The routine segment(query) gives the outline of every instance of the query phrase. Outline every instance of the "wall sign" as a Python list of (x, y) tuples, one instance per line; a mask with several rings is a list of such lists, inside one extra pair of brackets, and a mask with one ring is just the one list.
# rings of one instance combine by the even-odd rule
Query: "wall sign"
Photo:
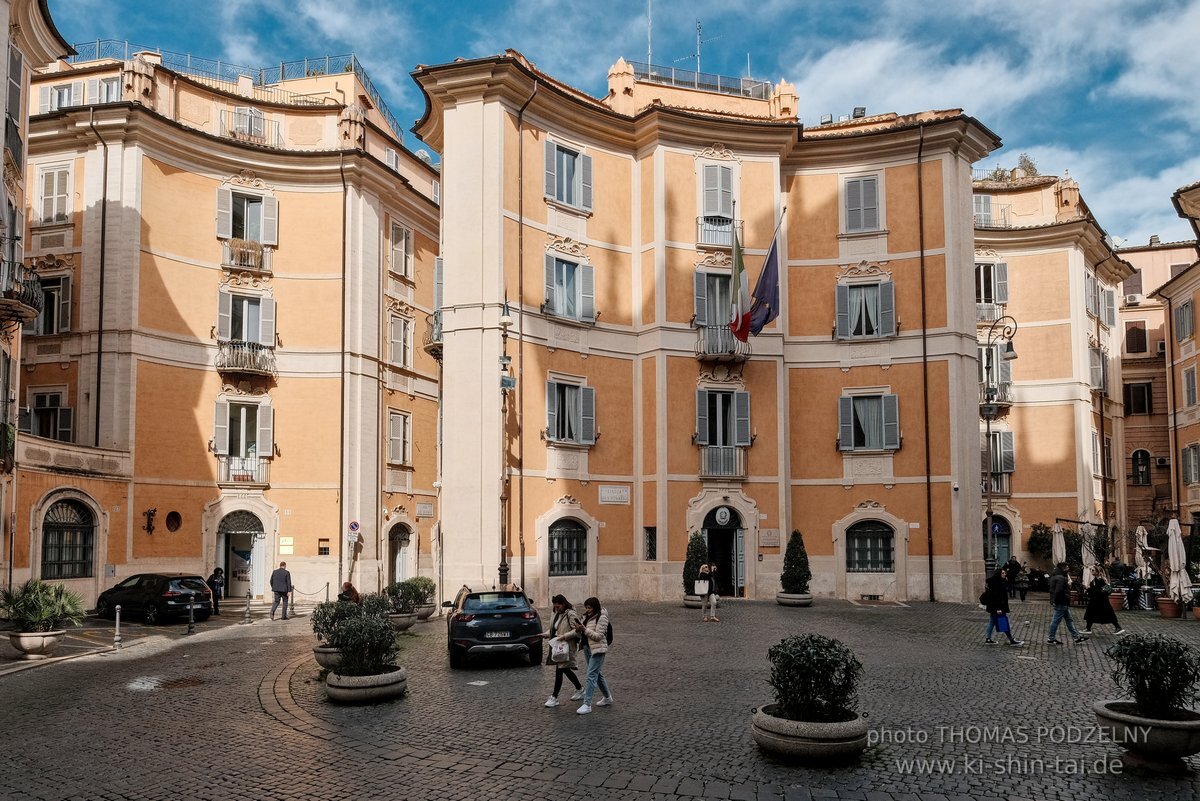
[(759, 545), (765, 547), (778, 547), (780, 544), (780, 529), (759, 529)]
[(617, 505), (630, 505), (630, 487), (626, 485), (600, 485), (599, 490), (599, 501), (602, 504)]
[(717, 509), (715, 513), (715, 521), (720, 526), (726, 526), (730, 522), (731, 516), (729, 507), (722, 506)]
[(418, 502), (416, 505), (416, 516), (419, 518), (424, 518), (433, 517), (434, 513), (434, 504), (431, 502)]

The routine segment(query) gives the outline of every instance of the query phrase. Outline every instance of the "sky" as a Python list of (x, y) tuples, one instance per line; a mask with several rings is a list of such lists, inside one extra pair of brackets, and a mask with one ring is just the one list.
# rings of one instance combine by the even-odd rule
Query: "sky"
[[(669, 66), (696, 69), (697, 21), (701, 25), (700, 66), (703, 72), (746, 76), (773, 82), (788, 80), (799, 90), (801, 122), (815, 127), (824, 113), (839, 116), (864, 105), (870, 114), (960, 107), (1000, 136), (1005, 146), (976, 166), (1015, 166), (1019, 154), (1028, 153), (1042, 174), (1071, 174), (1101, 226), (1122, 246), (1145, 244), (1154, 233), (1164, 242), (1195, 238), (1189, 223), (1177, 216), (1170, 198), (1175, 189), (1200, 180), (1200, 46), (1200, 0), (923, 0), (605, 0), (543, 0), (423, 2), (400, 0), (217, 0), (213, 2), (122, 0), (49, 0), (56, 25), (70, 43), (108, 38), (255, 67), (305, 58), (355, 53), (404, 128), (423, 114), (423, 96), (408, 74), (415, 67), (518, 50), (551, 76), (599, 97), (607, 92), (607, 70), (619, 57)], [(406, 129), (405, 142), (413, 151), (424, 145)]]

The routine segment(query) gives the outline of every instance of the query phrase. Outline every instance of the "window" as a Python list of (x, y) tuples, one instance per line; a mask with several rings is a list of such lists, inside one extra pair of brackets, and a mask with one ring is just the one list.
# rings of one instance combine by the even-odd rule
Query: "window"
[(330, 541), (328, 538), (319, 538), (318, 541), (317, 556), (328, 556), (331, 554)]
[(1200, 482), (1200, 445), (1192, 444), (1181, 449), (1181, 462), (1182, 479), (1185, 484), (1192, 484)]
[(696, 443), (702, 446), (714, 447), (748, 447), (751, 443), (749, 392), (740, 392), (702, 389), (697, 391), (697, 426)]
[(894, 283), (889, 281), (868, 284), (839, 284), (836, 288), (836, 334), (838, 339), (887, 337), (896, 335), (895, 292)]
[(989, 304), (1000, 305), (1008, 303), (1009, 299), (1008, 290), (1008, 264), (1001, 262), (995, 263), (983, 262), (975, 264), (975, 274), (976, 300), (977, 304)]
[(45, 113), (69, 107), (83, 104), (83, 93), (84, 85), (82, 81), (41, 87), (39, 98), (39, 113)]
[(8, 51), (8, 62), (7, 113), (9, 118), (14, 120), (15, 127), (21, 129), (24, 117), (23, 81), (23, 56), (14, 44), (10, 44)]
[(898, 415), (898, 396), (893, 394), (844, 396), (839, 399), (839, 427), (838, 448), (843, 451), (870, 450), (897, 450), (900, 446)]
[(1106, 395), (1107, 387), (1107, 379), (1108, 363), (1107, 354), (1100, 348), (1089, 348), (1090, 362), (1090, 383), (1092, 388)]
[(578, 576), (587, 574), (587, 538), (586, 531), (577, 521), (568, 519), (558, 521), (551, 526), (549, 534), (550, 539), (549, 552), (549, 573), (550, 577), (563, 576)]
[(879, 230), (878, 177), (848, 179), (845, 183), (845, 217), (847, 233), (874, 231)]
[(1142, 320), (1128, 321), (1125, 324), (1125, 349), (1126, 353), (1131, 354), (1146, 353), (1148, 349), (1147, 331), (1146, 322)]
[(70, 170), (68, 166), (42, 167), (40, 188), (41, 196), (41, 214), (40, 219), (42, 223), (59, 223), (67, 221), (70, 210)]
[(1174, 315), (1175, 331), (1176, 340), (1181, 342), (1193, 336), (1194, 328), (1194, 322), (1192, 301), (1188, 300), (1178, 305)]
[(91, 577), (94, 573), (93, 564), (93, 553), (95, 533), (94, 519), (90, 510), (81, 503), (71, 500), (55, 502), (48, 510), (43, 521), (41, 578), (46, 579), (66, 579)]
[(657, 536), (656, 527), (644, 527), (645, 557), (645, 561), (657, 561)]
[(1132, 275), (1123, 282), (1123, 290), (1124, 294), (1141, 294), (1143, 291), (1143, 277), (1141, 269), (1135, 269)]
[(1000, 391), (1012, 384), (1012, 361), (1003, 359), (1001, 355), (1004, 344), (997, 344), (989, 347), (982, 345), (978, 346), (978, 377), (980, 385), (984, 387), (992, 387)]
[(694, 276), (694, 305), (695, 325), (702, 327), (712, 326), (726, 328), (732, 316), (731, 285), (731, 275), (725, 274), (696, 272)]
[(56, 391), (34, 392), (32, 396), (31, 418), (27, 429), (35, 436), (67, 442), (73, 441), (73, 409), (65, 404), (65, 392)]
[(264, 139), (264, 113), (255, 107), (234, 107), (232, 116), (233, 128), (235, 133), (250, 139), (260, 140)]
[(1196, 390), (1196, 378), (1195, 367), (1188, 367), (1183, 372), (1184, 396), (1184, 405), (1187, 407), (1195, 406), (1197, 401)]
[(217, 330), (218, 340), (251, 343), (273, 348), (275, 344), (276, 331), (275, 326), (275, 300), (267, 296), (252, 296), (235, 294), (221, 290), (218, 295), (218, 319)]
[(1102, 307), (1102, 314), (1101, 318), (1103, 323), (1110, 328), (1114, 326), (1116, 322), (1116, 307), (1115, 290), (1110, 289), (1106, 289), (1101, 293)]
[(119, 77), (112, 77), (97, 80), (97, 90), (92, 96), (92, 102), (101, 104), (119, 102), (121, 99), (121, 86)]
[(49, 335), (69, 332), (71, 319), (71, 280), (69, 276), (39, 279), (41, 284), (44, 296), (43, 310), (30, 325), (29, 332), (38, 335)]
[(388, 417), (388, 445), (387, 454), (388, 462), (394, 464), (411, 464), (411, 457), (409, 433), (410, 421), (408, 414), (389, 410)]
[(388, 359), (391, 364), (402, 367), (409, 367), (411, 363), (411, 347), (412, 323), (408, 318), (397, 316), (391, 316), (389, 322)]
[(1150, 455), (1148, 451), (1140, 449), (1134, 451), (1131, 458), (1132, 462), (1132, 469), (1131, 484), (1138, 486), (1146, 486), (1150, 485)]
[(1112, 456), (1113, 458), (1112, 440), (1110, 436), (1105, 436), (1103, 444), (1103, 477), (1110, 478), (1114, 475)]
[[(991, 436), (990, 461), (990, 473), (995, 474), (1010, 474), (1015, 472), (1015, 462), (1014, 433), (1010, 431), (992, 431)], [(983, 455), (986, 460), (989, 452), (987, 446), (986, 431), (981, 436), (984, 448)]]
[(1147, 415), (1152, 413), (1152, 383), (1148, 382), (1126, 383), (1124, 387), (1125, 395), (1124, 399), (1125, 407), (1125, 414)]
[(390, 268), (392, 272), (407, 277), (412, 277), (413, 237), (412, 232), (403, 226), (393, 223), (391, 227), (390, 248), (391, 261)]
[(546, 313), (566, 318), (589, 322), (595, 322), (594, 284), (593, 266), (563, 259), (548, 253), (545, 258), (545, 299), (544, 309)]
[(236, 468), (238, 461), (250, 464), (260, 458), (270, 458), (273, 454), (273, 408), (267, 404), (258, 404), (220, 401), (216, 403), (213, 448), (218, 455), (228, 456)]
[(864, 521), (852, 525), (846, 533), (847, 572), (894, 572), (894, 534), (892, 528), (879, 521)]
[(704, 164), (701, 169), (702, 183), (702, 218), (700, 222), (698, 241), (703, 244), (732, 247), (734, 222), (733, 217), (733, 171), (728, 165)]
[(977, 227), (990, 227), (992, 224), (992, 196), (984, 194), (975, 194), (973, 197), (973, 203), (974, 225)]
[(390, 169), (397, 170), (398, 168), (398, 164), (397, 151), (390, 147), (385, 147), (385, 162)]
[(264, 245), (278, 245), (278, 202), (276, 198), (264, 195), (236, 192), (227, 187), (219, 187), (217, 194), (217, 237), (224, 239), (236, 239), (257, 242)]
[(587, 211), (592, 211), (592, 161), (591, 157), (547, 140), (544, 147), (545, 167), (545, 196), (551, 200)]
[(1088, 314), (1093, 317), (1099, 317), (1100, 313), (1100, 305), (1099, 284), (1096, 278), (1091, 272), (1085, 273), (1085, 305)]
[(1098, 432), (1093, 429), (1091, 433), (1092, 445), (1092, 463), (1094, 476), (1101, 476), (1101, 457), (1100, 440)]
[(595, 443), (595, 388), (550, 380), (546, 386), (547, 414), (547, 438), (553, 442), (590, 445)]
[[(7, 352), (0, 351), (0, 424), (11, 424), (12, 406), (10, 399), (10, 392), (15, 392), (15, 388), (12, 374), (13, 370), (13, 361)], [(0, 459), (4, 456), (1, 452)]]
[(432, 181), (431, 193), (433, 202), (437, 205), (441, 205), (441, 186), (440, 181), (436, 180)]

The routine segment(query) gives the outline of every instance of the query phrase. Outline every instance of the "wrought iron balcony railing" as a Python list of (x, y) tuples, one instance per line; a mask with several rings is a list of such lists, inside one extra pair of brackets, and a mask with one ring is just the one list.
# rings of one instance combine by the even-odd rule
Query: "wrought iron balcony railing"
[(224, 266), (236, 269), (267, 273), (271, 272), (271, 261), (273, 249), (257, 241), (234, 238), (222, 241), (223, 249), (222, 262)]
[(1013, 227), (1011, 208), (1011, 204), (992, 204), (990, 211), (979, 212), (973, 215), (975, 228), (998, 228), (1005, 229)]
[(273, 376), (277, 376), (275, 352), (273, 347), (254, 342), (233, 340), (219, 342), (216, 363), (218, 371), (223, 372)]
[(979, 383), (979, 403), (985, 403), (1005, 404), (1010, 405), (1015, 402), (1015, 395), (1011, 381), (1000, 381), (991, 386), (992, 393), (989, 398), (989, 386), (985, 383)]
[(1005, 305), (997, 303), (985, 303), (977, 302), (976, 306), (977, 312), (977, 322), (989, 324), (996, 321), (1005, 314)]
[(734, 232), (737, 232), (739, 239), (743, 239), (743, 222), (729, 217), (721, 216), (699, 216), (697, 220), (697, 236), (696, 240), (699, 245), (714, 247), (732, 247), (733, 243)]
[(236, 140), (276, 148), (284, 147), (281, 126), (277, 120), (267, 119), (260, 114), (251, 113), (245, 109), (232, 109), (221, 112), (221, 135)]
[(695, 347), (696, 359), (703, 361), (727, 361), (738, 362), (747, 360), (752, 352), (748, 342), (743, 342), (734, 337), (728, 324), (722, 325), (707, 325), (698, 327), (698, 337)]
[(45, 300), (42, 286), (36, 274), (19, 262), (3, 261), (0, 265), (0, 320), (7, 321), (17, 320), (23, 322), (34, 319), (43, 311)]
[(24, 145), (21, 135), (20, 129), (12, 117), (6, 116), (5, 123), (5, 139), (4, 144), (5, 148), (11, 155), (14, 164), (19, 170), (24, 171)]
[(1011, 473), (985, 473), (982, 477), (982, 491), (986, 494), (989, 489), (988, 484), (990, 480), (991, 492), (993, 496), (1007, 496), (1011, 495)]
[(423, 349), (436, 359), (440, 359), (442, 352), (442, 322), (440, 310), (426, 316), (426, 326), (423, 339)]
[(742, 446), (700, 446), (700, 477), (705, 478), (746, 478), (746, 448)]
[(254, 485), (268, 485), (270, 460), (262, 457), (238, 457), (226, 455), (218, 455), (219, 471), (217, 480), (219, 484)]

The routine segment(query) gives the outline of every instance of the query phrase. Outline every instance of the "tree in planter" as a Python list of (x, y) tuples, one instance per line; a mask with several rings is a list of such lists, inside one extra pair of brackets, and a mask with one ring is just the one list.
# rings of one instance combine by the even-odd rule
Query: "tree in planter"
[(852, 650), (839, 641), (815, 633), (787, 638), (769, 649), (768, 658), (772, 665), (769, 682), (774, 692), (778, 716), (791, 720), (829, 723), (853, 720), (857, 715), (857, 687), (862, 675), (862, 666)]
[(433, 602), (436, 591), (436, 583), (431, 579), (424, 576), (418, 576), (407, 580), (419, 591), (419, 598), (418, 605), (425, 605)]
[(416, 579), (409, 579), (404, 581), (391, 583), (386, 589), (386, 594), (390, 604), (389, 612), (395, 614), (412, 614), (416, 612), (416, 607), (424, 602), (425, 592)]
[(363, 608), (357, 604), (345, 601), (327, 601), (317, 605), (310, 614), (310, 624), (318, 640), (328, 643), (332, 632), (342, 620), (363, 615)]
[(807, 594), (812, 576), (807, 553), (799, 530), (793, 530), (789, 538), (788, 544), (786, 549), (781, 577), (781, 585), (784, 593), (793, 594)]
[(6, 611), (10, 620), (20, 632), (47, 632), (61, 630), (64, 623), (80, 624), (85, 616), (81, 596), (62, 585), (48, 583), (32, 577), (14, 589), (0, 591), (0, 608)]
[(394, 666), (398, 651), (394, 633), (386, 618), (378, 615), (365, 613), (358, 616), (345, 618), (337, 622), (330, 633), (329, 644), (342, 652), (342, 661), (334, 671), (341, 676), (371, 676), (386, 673)]
[(683, 571), (683, 579), (684, 595), (695, 595), (695, 583), (698, 577), (701, 565), (707, 562), (707, 547), (704, 536), (697, 531), (690, 536)]

